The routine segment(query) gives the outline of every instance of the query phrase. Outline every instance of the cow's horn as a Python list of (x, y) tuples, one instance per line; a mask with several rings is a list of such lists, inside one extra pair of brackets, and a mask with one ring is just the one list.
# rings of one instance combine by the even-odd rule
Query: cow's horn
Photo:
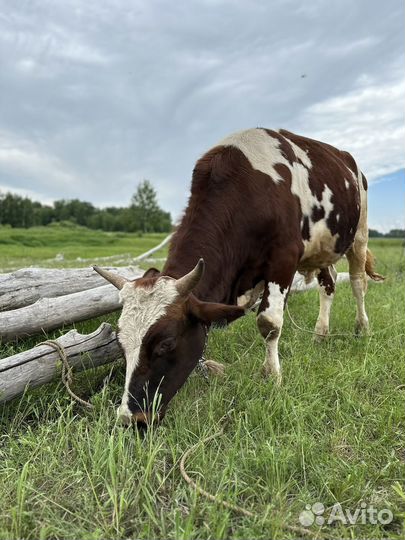
[(93, 266), (93, 269), (105, 279), (111, 283), (118, 289), (122, 289), (123, 287), (129, 280), (119, 275), (97, 266)]
[(184, 276), (176, 281), (176, 288), (181, 296), (185, 296), (193, 290), (197, 285), (203, 275), (205, 263), (201, 257), (198, 262), (194, 269)]

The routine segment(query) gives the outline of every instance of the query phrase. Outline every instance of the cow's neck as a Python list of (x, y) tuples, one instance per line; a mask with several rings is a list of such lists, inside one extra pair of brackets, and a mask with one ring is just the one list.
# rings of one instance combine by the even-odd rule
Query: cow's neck
[(176, 242), (172, 247), (162, 273), (169, 276), (177, 278), (181, 277), (192, 270), (201, 257), (205, 260), (205, 271), (200, 283), (195, 289), (194, 294), (201, 300), (215, 302), (224, 302), (228, 303), (232, 300), (231, 296), (238, 270), (231, 259), (232, 255), (227, 248), (223, 249), (217, 247), (223, 245), (223, 241), (213, 242), (211, 241), (211, 245), (204, 245), (202, 242), (194, 243), (189, 236), (185, 246), (182, 241)]

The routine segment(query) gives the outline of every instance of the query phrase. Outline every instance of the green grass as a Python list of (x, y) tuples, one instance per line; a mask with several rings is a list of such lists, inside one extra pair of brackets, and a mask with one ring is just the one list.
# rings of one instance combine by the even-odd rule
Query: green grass
[[(26, 229), (16, 229), (0, 226), (0, 271), (9, 271), (19, 268), (33, 265), (37, 266), (58, 267), (72, 267), (89, 266), (91, 260), (99, 257), (123, 255), (127, 257), (135, 257), (155, 246), (165, 238), (166, 234), (157, 233), (141, 235), (133, 233), (97, 231), (75, 225), (68, 227), (56, 225), (55, 226), (37, 227)], [(65, 259), (61, 262), (54, 259), (58, 254), (62, 254)], [(160, 252), (155, 257), (162, 256)], [(89, 259), (84, 262), (80, 259)]]
[[(71, 402), (60, 383), (41, 388), (3, 407), (0, 418), (2, 433), (0, 444), (0, 538), (116, 539), (121, 538), (199, 539), (296, 538), (298, 534), (286, 529), (285, 524), (299, 526), (298, 517), (308, 503), (322, 502), (328, 509), (337, 502), (353, 513), (363, 502), (393, 511), (394, 521), (386, 526), (368, 524), (311, 526), (316, 538), (402, 538), (405, 503), (403, 484), (405, 469), (404, 434), (405, 325), (404, 270), (403, 248), (400, 241), (379, 240), (369, 243), (379, 260), (378, 270), (388, 276), (384, 284), (370, 284), (366, 302), (372, 330), (368, 337), (352, 337), (355, 308), (348, 283), (339, 285), (332, 313), (331, 332), (345, 334), (315, 345), (310, 334), (297, 329), (286, 315), (280, 346), (284, 381), (280, 388), (259, 374), (265, 350), (252, 314), (224, 329), (210, 332), (208, 357), (226, 364), (226, 377), (205, 382), (199, 375), (193, 375), (171, 405), (163, 424), (142, 438), (135, 429), (124, 429), (115, 424), (115, 409), (121, 397), (124, 373), (90, 398), (96, 408), (90, 412)], [(191, 475), (206, 489), (257, 514), (255, 518), (241, 516), (197, 495), (181, 478), (178, 465), (184, 450), (217, 430), (224, 413), (229, 416), (222, 436), (197, 448), (187, 465)], [(299, 326), (313, 330), (319, 308), (316, 291), (290, 297), (289, 312)], [(76, 377), (78, 389), (91, 392), (106, 372), (106, 368)], [(35, 338), (2, 349), (7, 354), (33, 346)], [(83, 332), (92, 331), (102, 319), (76, 325)], [(110, 255), (113, 246), (106, 245), (103, 254)], [(115, 323), (116, 314), (103, 319)]]

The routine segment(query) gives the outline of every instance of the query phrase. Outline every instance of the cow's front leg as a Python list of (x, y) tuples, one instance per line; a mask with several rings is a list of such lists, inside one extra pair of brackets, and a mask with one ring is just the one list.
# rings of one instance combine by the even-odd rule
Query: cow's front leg
[(281, 371), (278, 350), (278, 344), (283, 324), (284, 310), (288, 294), (293, 278), (295, 271), (295, 266), (288, 271), (285, 271), (285, 266), (282, 273), (271, 273), (266, 284), (265, 289), (257, 318), (257, 326), (266, 343), (266, 357), (263, 365), (263, 369), (265, 376), (273, 375), (279, 385), (281, 382)]

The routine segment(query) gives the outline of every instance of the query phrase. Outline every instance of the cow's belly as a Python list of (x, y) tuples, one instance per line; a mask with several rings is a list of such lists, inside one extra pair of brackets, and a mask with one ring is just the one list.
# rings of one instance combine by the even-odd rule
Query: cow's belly
[(313, 225), (310, 238), (309, 240), (304, 240), (304, 252), (298, 264), (298, 271), (303, 272), (310, 272), (334, 264), (343, 256), (335, 251), (336, 243), (339, 234), (332, 235), (330, 230), (327, 226), (325, 221), (322, 220)]

